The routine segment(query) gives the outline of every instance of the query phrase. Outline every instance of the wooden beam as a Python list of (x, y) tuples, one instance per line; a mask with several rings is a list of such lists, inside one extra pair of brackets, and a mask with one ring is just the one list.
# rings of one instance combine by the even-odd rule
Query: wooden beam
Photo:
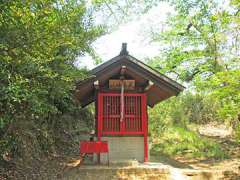
[(123, 75), (124, 77), (126, 70), (126, 66), (122, 66), (121, 69), (120, 73), (122, 77)]
[(94, 88), (97, 90), (99, 90), (99, 81), (97, 80), (95, 81), (94, 82)]
[(90, 94), (86, 94), (85, 97), (86, 98), (80, 99), (80, 103), (82, 107), (84, 107), (93, 102), (94, 100), (95, 102), (95, 99), (93, 93), (88, 93)]
[(154, 84), (152, 81), (148, 81), (148, 84), (144, 89), (145, 92), (149, 90)]

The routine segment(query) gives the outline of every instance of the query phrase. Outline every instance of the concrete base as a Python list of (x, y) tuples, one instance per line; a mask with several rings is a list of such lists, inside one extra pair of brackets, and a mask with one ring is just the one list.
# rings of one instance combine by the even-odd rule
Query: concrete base
[[(128, 160), (136, 160), (140, 162), (143, 162), (144, 160), (144, 138), (140, 136), (141, 137), (127, 137), (123, 136), (117, 137), (113, 136), (115, 137), (102, 137), (102, 141), (108, 141), (109, 147), (109, 161), (112, 162)], [(106, 164), (107, 162), (107, 154), (101, 154), (101, 163)], [(97, 155), (94, 155), (94, 161), (97, 162)]]

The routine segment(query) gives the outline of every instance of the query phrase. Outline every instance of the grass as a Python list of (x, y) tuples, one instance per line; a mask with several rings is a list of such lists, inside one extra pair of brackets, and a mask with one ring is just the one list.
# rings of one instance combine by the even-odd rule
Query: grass
[(220, 145), (212, 140), (205, 137), (200, 136), (199, 134), (193, 131), (191, 131), (185, 128), (181, 127), (171, 126), (173, 127), (169, 127), (162, 132), (158, 137), (158, 143), (152, 145), (152, 151), (154, 154), (159, 153), (164, 154), (170, 156), (175, 156), (179, 155), (190, 158), (207, 158), (222, 159), (226, 157), (226, 155), (222, 149), (221, 149)]

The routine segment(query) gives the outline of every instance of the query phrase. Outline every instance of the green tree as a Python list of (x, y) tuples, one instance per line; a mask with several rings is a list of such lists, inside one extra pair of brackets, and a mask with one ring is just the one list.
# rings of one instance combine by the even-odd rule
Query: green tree
[(52, 127), (59, 120), (53, 116), (61, 114), (70, 110), (75, 106), (73, 102), (72, 93), (75, 81), (87, 76), (86, 70), (80, 70), (75, 67), (74, 63), (77, 57), (87, 53), (91, 53), (91, 43), (103, 33), (103, 27), (94, 25), (93, 19), (94, 7), (87, 5), (85, 1), (78, 1), (38, 0), (34, 1), (28, 0), (24, 1), (20, 0), (14, 1), (2, 1), (0, 5), (0, 78), (1, 85), (0, 90), (0, 124), (1, 150), (3, 153), (6, 149), (11, 150), (10, 142), (14, 143), (12, 139), (20, 137), (20, 128), (31, 122), (36, 125), (36, 129), (41, 128), (45, 123)]
[[(234, 0), (227, 2), (222, 1), (184, 0), (170, 1), (169, 2), (175, 8), (175, 12), (170, 15), (165, 24), (165, 29), (161, 32), (154, 32), (152, 37), (153, 41), (157, 42), (163, 47), (159, 56), (149, 60), (149, 64), (159, 69), (161, 72), (166, 73), (177, 79), (187, 83), (191, 91), (200, 93), (207, 98), (213, 99), (212, 104), (213, 106), (215, 101), (219, 102), (218, 109), (215, 111), (220, 119), (224, 119), (232, 124), (238, 121), (237, 117), (239, 113), (240, 102), (239, 95), (240, 64), (239, 43), (239, 0)], [(186, 103), (185, 107), (191, 109)], [(210, 105), (211, 108), (211, 100)]]
[[(232, 39), (233, 34), (238, 32), (233, 32), (232, 27), (234, 25), (232, 19), (233, 13), (222, 6), (220, 2), (210, 1), (201, 1), (191, 0), (185, 1), (180, 0), (176, 1), (169, 1), (175, 8), (176, 12), (169, 17), (165, 25), (165, 30), (161, 33), (157, 32), (153, 34), (153, 40), (160, 43), (163, 47), (160, 55), (152, 60), (161, 70), (163, 72), (173, 74), (177, 78), (188, 82), (194, 80), (195, 77), (199, 76), (203, 79), (206, 79), (217, 72), (229, 69), (233, 65), (232, 61), (236, 61), (236, 57), (238, 56), (238, 51), (233, 50), (233, 46), (231, 42), (237, 43), (235, 47), (239, 46), (239, 42)], [(161, 68), (157, 65), (161, 63)], [(233, 10), (233, 7), (229, 8)]]

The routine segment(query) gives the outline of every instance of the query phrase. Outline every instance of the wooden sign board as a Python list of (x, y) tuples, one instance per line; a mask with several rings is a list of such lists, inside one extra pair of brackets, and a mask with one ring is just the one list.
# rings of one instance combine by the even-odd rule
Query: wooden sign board
[[(109, 89), (118, 90), (122, 89), (121, 88), (121, 82), (122, 80), (109, 80)], [(123, 80), (124, 86), (124, 89), (127, 90), (134, 90), (135, 88), (135, 80)]]

